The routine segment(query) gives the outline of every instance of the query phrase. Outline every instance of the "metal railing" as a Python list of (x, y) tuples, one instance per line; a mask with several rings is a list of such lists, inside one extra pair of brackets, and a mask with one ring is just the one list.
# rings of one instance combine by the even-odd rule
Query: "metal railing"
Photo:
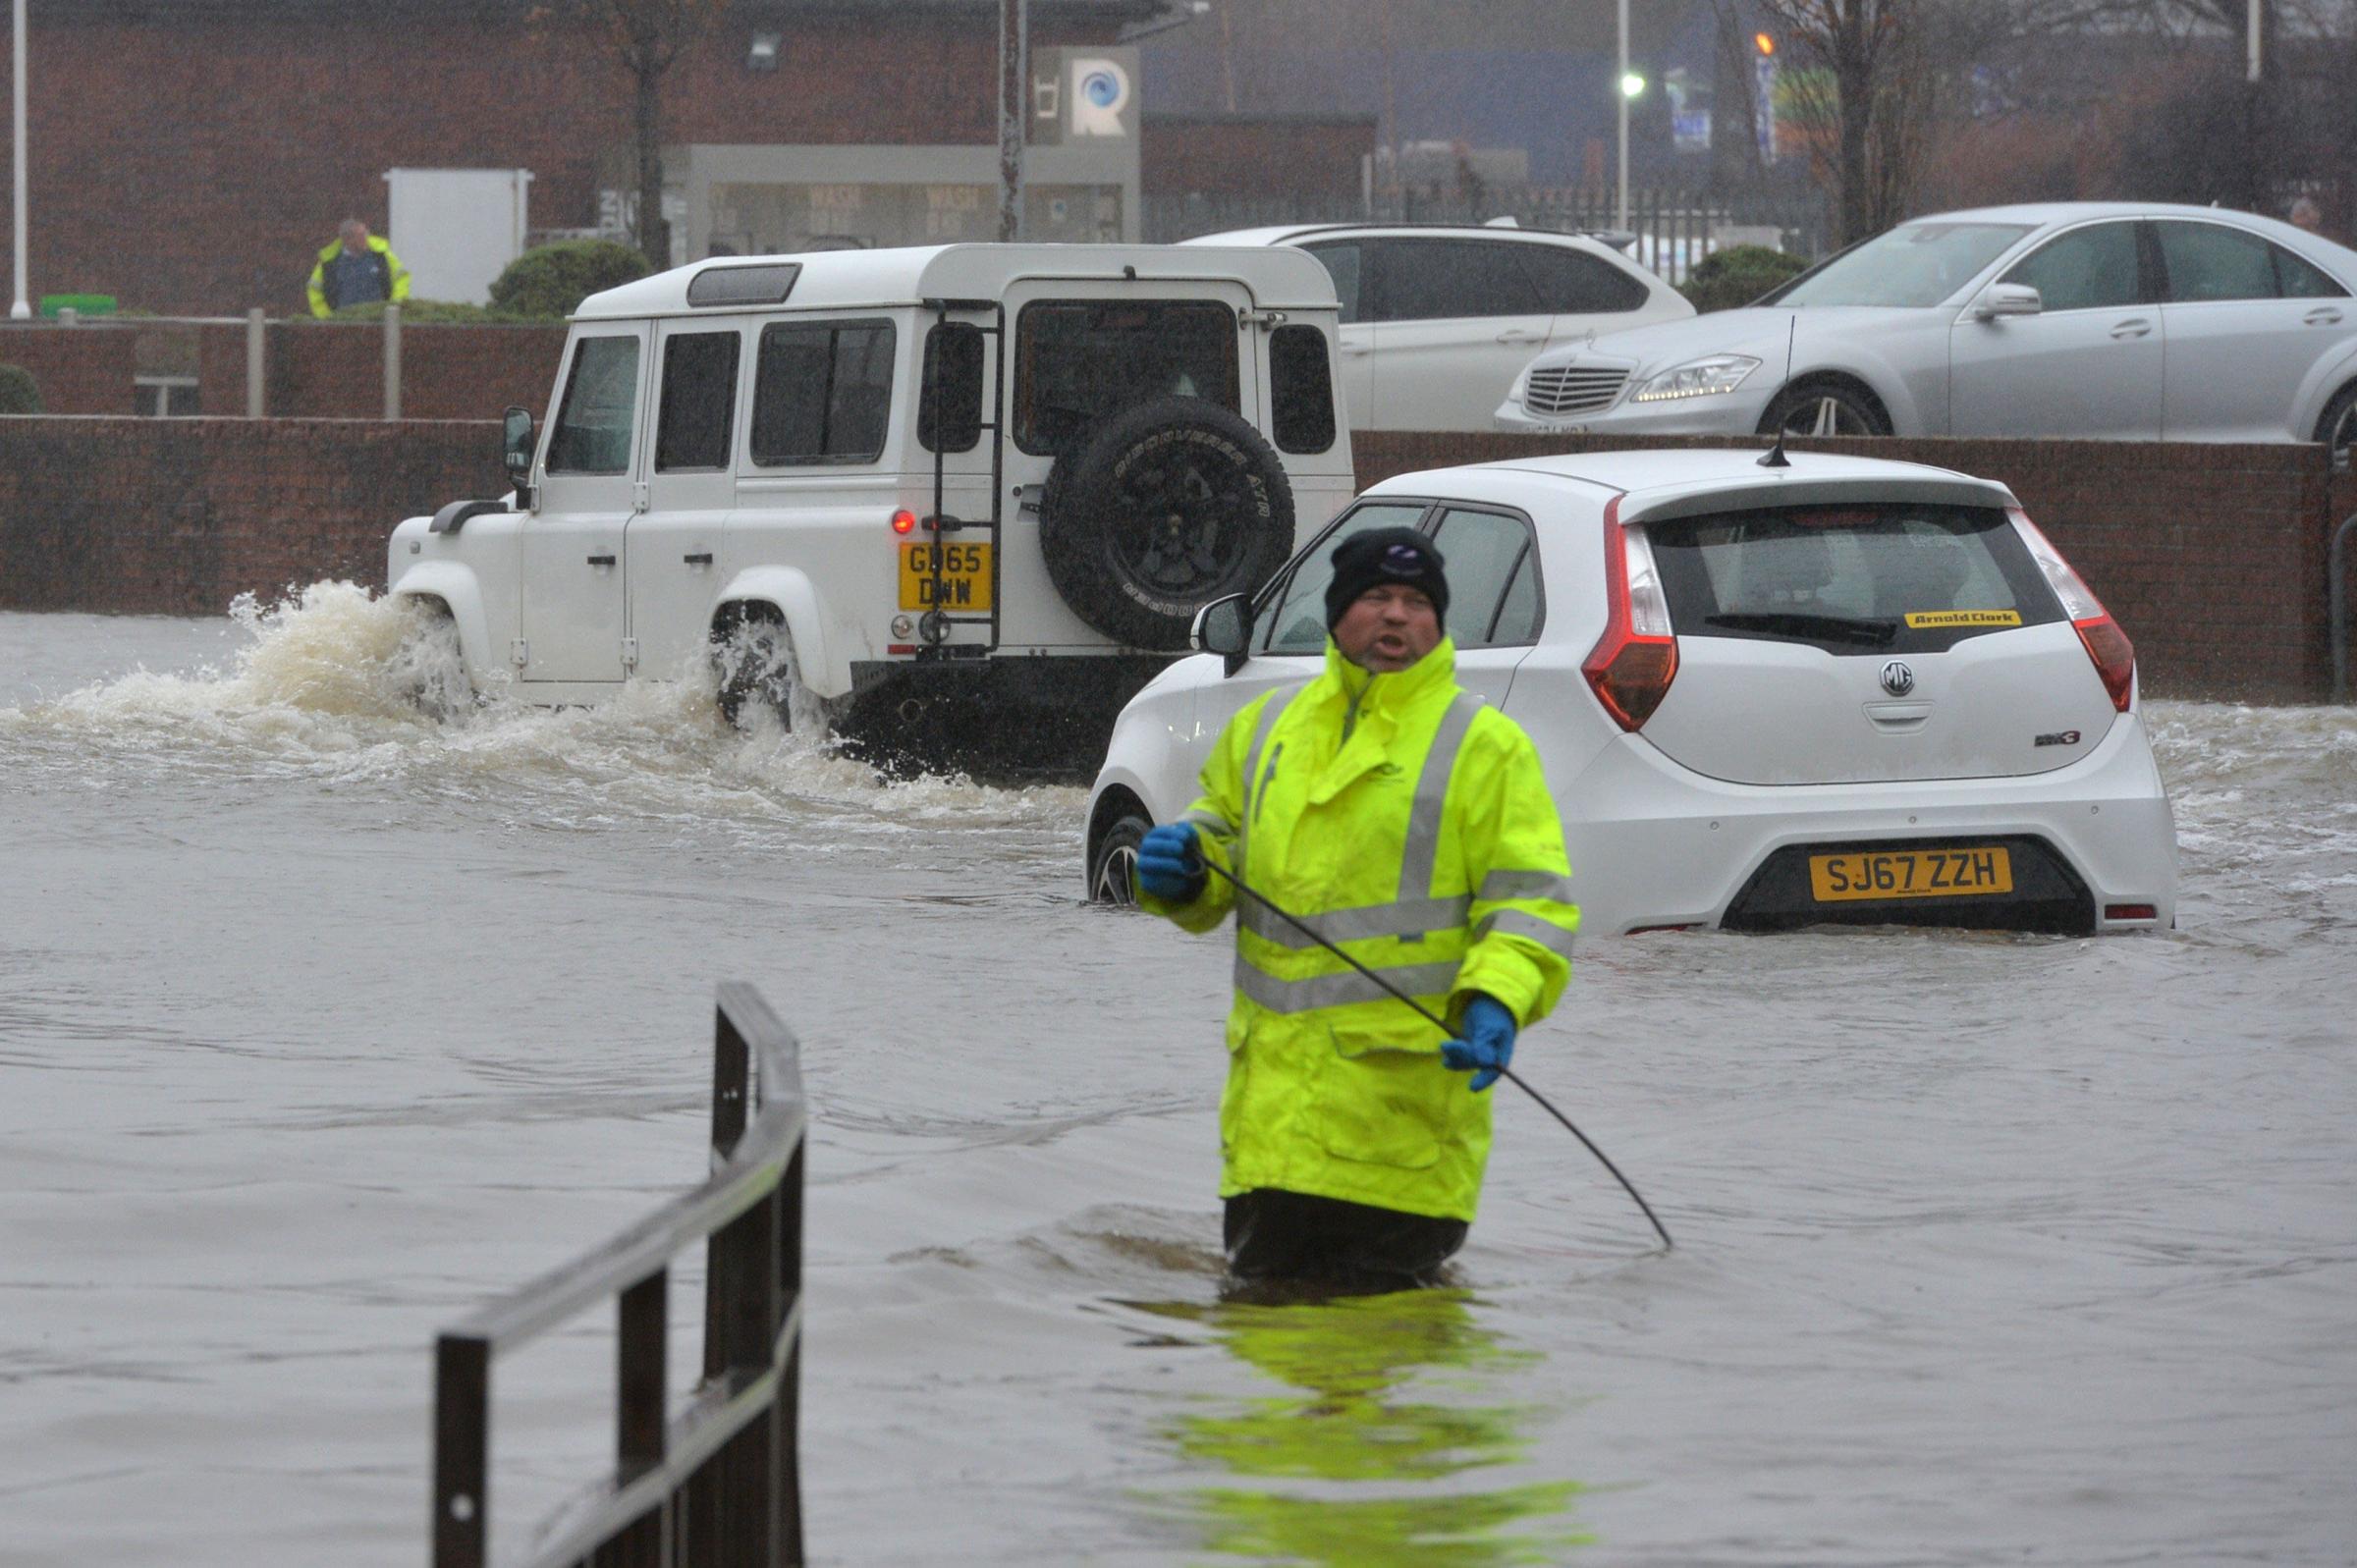
[[(594, 1251), (485, 1306), (437, 1337), (431, 1557), (434, 1568), (484, 1568), (489, 1535), (488, 1466), (492, 1361), (609, 1298), (619, 1310), (615, 1467), (588, 1501), (564, 1511), (526, 1560), (534, 1568), (577, 1563), (598, 1568), (772, 1568), (802, 1563), (797, 1436), (805, 1109), (795, 1039), (752, 986), (724, 982), (717, 996), (712, 1118), (713, 1174), (701, 1187), (673, 1199)], [(671, 1259), (699, 1239), (708, 1242), (702, 1381), (677, 1421), (666, 1415), (667, 1297)]]
[(2353, 514), (2338, 524), (2330, 541), (2328, 555), (2329, 598), (2329, 629), (2332, 674), (2331, 701), (2345, 704), (2350, 698), (2349, 664), (2349, 635), (2347, 594), (2347, 541), (2357, 529), (2357, 514)]
[[(59, 311), (53, 323), (59, 329), (153, 333), (179, 328), (237, 327), (244, 329), (246, 350), (245, 417), (257, 419), (267, 416), (267, 331), (273, 323), (265, 310), (256, 306), (240, 317), (208, 316), (88, 316), (69, 306)], [(402, 418), (403, 372), (402, 361), (403, 306), (389, 301), (378, 319), (347, 322), (338, 321), (321, 325), (363, 328), (380, 334), (382, 361), (382, 418), (388, 421)]]

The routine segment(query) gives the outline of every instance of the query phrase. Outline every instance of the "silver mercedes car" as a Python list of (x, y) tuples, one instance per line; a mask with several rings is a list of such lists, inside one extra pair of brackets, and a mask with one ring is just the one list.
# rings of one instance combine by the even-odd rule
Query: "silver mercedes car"
[(1908, 222), (1833, 256), (1752, 305), (1551, 348), (1519, 374), (1495, 418), (1503, 430), (1626, 434), (1877, 434), (2330, 443), (2344, 462), (2357, 429), (2357, 252), (2285, 223), (2225, 209), (2136, 203), (2047, 203), (1945, 213)]

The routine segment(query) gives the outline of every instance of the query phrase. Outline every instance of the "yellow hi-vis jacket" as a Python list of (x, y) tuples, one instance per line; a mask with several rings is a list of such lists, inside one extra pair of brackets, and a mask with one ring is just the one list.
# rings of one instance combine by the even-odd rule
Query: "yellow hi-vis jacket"
[[(381, 268), (388, 292), (386, 297), (389, 302), (407, 301), (411, 294), (411, 274), (383, 237), (371, 235), (366, 242), (366, 248)], [(306, 285), (306, 295), (311, 312), (315, 317), (325, 318), (331, 315), (335, 307), (325, 295), (326, 271), (344, 249), (341, 238), (330, 242), (319, 250)]]
[[(1198, 827), (1204, 853), (1453, 1025), (1473, 992), (1495, 997), (1526, 1027), (1550, 1011), (1566, 984), (1576, 922), (1561, 824), (1534, 746), (1517, 725), (1454, 684), (1454, 645), (1445, 640), (1408, 671), (1370, 675), (1329, 643), (1322, 676), (1258, 698), (1231, 721), (1201, 772), (1204, 794), (1182, 818)], [(1186, 904), (1143, 896), (1142, 905), (1192, 932), (1210, 932), (1236, 908), (1235, 997), (1226, 1032), (1231, 1066), (1222, 1102), (1223, 1197), (1268, 1187), (1470, 1222), (1491, 1144), (1491, 1096), (1469, 1094), (1466, 1075), (1443, 1066), (1438, 1029), (1217, 875)]]

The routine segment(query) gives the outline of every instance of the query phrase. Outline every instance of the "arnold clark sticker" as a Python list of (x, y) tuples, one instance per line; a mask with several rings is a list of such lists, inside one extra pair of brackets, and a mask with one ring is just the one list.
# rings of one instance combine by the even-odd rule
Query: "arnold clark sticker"
[(1949, 611), (1908, 613), (1904, 617), (1905, 624), (1911, 629), (1976, 628), (1981, 627), (2019, 627), (2022, 623), (2019, 612), (2011, 610), (1953, 610)]

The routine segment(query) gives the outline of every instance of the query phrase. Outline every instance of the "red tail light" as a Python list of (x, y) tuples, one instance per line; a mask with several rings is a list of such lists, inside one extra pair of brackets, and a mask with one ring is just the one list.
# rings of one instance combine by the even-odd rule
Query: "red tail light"
[(2134, 651), (2130, 641), (2108, 614), (2084, 621), (2074, 621), (2074, 625), (2117, 711), (2125, 713), (2131, 705), (2134, 679)]
[(1659, 707), (1676, 675), (1677, 648), (1649, 544), (1640, 530), (1622, 528), (1618, 523), (1619, 496), (1607, 505), (1604, 521), (1608, 617), (1605, 631), (1583, 665), (1583, 672), (1602, 705), (1619, 726), (1630, 732), (1638, 731)]
[(906, 509), (901, 509), (892, 514), (891, 526), (896, 533), (905, 535), (913, 531), (918, 520), (913, 513)]
[(2117, 712), (2129, 711), (2134, 695), (2135, 672), (2133, 644), (2068, 563), (2021, 510), (2012, 509), (2008, 512), (2017, 531), (2066, 611)]

